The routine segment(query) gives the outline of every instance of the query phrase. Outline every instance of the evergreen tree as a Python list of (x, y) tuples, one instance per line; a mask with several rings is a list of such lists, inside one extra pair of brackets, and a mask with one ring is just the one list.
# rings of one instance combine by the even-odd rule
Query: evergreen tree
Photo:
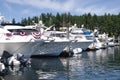
[(12, 20), (12, 24), (15, 24), (16, 22), (14, 17)]
[[(25, 18), (24, 17), (21, 21), (22, 24), (26, 25), (30, 25), (34, 22), (33, 21), (36, 23), (38, 23), (39, 20), (42, 20), (45, 25), (46, 26), (50, 26), (54, 24), (55, 24), (57, 30), (59, 30), (59, 28), (63, 26), (66, 27), (64, 26), (68, 26), (70, 27), (72, 25), (77, 24), (78, 27), (81, 27), (82, 24), (84, 24), (84, 27), (92, 30), (96, 27), (98, 27), (101, 31), (102, 34), (103, 32), (107, 33), (111, 36), (113, 35), (117, 36), (120, 35), (120, 13), (117, 15), (113, 15), (105, 13), (105, 14), (101, 16), (97, 16), (96, 14), (92, 15), (91, 14), (91, 13), (81, 15), (77, 16), (79, 15), (71, 15), (69, 11), (68, 13), (64, 13), (60, 14), (61, 13), (56, 13), (56, 15), (52, 15), (52, 13), (43, 13), (39, 16), (41, 17), (34, 16), (33, 18), (28, 17), (27, 19)], [(15, 23), (15, 19), (14, 18), (12, 22)]]

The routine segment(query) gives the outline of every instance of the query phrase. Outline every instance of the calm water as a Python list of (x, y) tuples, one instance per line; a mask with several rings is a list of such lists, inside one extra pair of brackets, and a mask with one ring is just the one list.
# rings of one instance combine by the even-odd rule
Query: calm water
[(9, 70), (8, 75), (5, 76), (1, 79), (6, 80), (44, 80), (42, 79), (47, 80), (120, 80), (120, 47), (118, 46), (114, 47), (109, 47), (108, 49), (104, 49), (93, 51), (83, 52), (79, 54), (75, 54), (73, 57), (67, 58), (48, 57), (42, 58), (32, 58), (31, 61), (31, 65), (26, 67), (17, 67), (17, 66), (13, 68), (9, 68)]

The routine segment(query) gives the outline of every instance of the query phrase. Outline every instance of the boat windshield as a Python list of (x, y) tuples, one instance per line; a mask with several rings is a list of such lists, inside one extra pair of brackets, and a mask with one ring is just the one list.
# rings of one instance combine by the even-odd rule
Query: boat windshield
[(93, 40), (95, 38), (92, 36), (87, 36), (85, 37), (89, 40)]
[(50, 36), (57, 37), (66, 37), (66, 34), (62, 33), (59, 34), (59, 33), (54, 34), (53, 32)]
[(73, 33), (73, 32), (70, 34), (77, 35), (84, 35), (84, 33)]
[(39, 32), (35, 29), (9, 29), (7, 30), (14, 33), (14, 35), (19, 35), (20, 32), (24, 32), (28, 35), (32, 33), (30, 32)]

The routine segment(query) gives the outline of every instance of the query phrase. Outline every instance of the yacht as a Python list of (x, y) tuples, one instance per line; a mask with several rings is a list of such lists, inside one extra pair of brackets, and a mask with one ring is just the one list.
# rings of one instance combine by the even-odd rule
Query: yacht
[(61, 31), (46, 31), (42, 34), (41, 39), (45, 40), (44, 41), (44, 43), (41, 47), (40, 45), (37, 50), (33, 55), (40, 55), (43, 56), (41, 55), (46, 56), (59, 56), (60, 54), (60, 52), (61, 54), (68, 45), (69, 47), (70, 41), (66, 36), (66, 33)]
[(86, 50), (88, 47), (93, 41), (93, 36), (91, 36), (89, 31), (88, 31), (84, 28), (79, 28), (75, 27), (71, 29), (70, 34), (70, 38), (69, 36), (70, 40), (73, 40), (73, 42), (71, 42), (71, 47), (73, 50), (77, 48), (81, 48), (79, 49), (81, 51), (80, 49), (84, 50)]
[(26, 57), (30, 57), (31, 55), (32, 54), (36, 51), (37, 47), (43, 44), (44, 42), (45, 41), (40, 38), (40, 34), (36, 29), (25, 27), (24, 25), (14, 24), (1, 24), (0, 33), (0, 56), (2, 56), (3, 52), (6, 51), (13, 55), (16, 55), (20, 53), (24, 55)]

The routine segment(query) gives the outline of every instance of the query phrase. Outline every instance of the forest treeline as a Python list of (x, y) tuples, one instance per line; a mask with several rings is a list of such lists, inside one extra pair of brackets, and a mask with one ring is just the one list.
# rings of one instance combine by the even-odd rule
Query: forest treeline
[[(92, 15), (90, 13), (82, 15), (72, 15), (69, 13), (61, 13), (63, 14), (58, 13), (55, 15), (54, 15), (51, 13), (43, 13), (39, 16), (38, 16), (23, 18), (20, 23), (26, 25), (32, 25), (34, 23), (38, 23), (41, 19), (45, 25), (46, 26), (50, 26), (54, 24), (56, 25), (54, 26), (58, 29), (63, 26), (69, 27), (75, 24), (77, 24), (78, 27), (82, 27), (80, 26), (84, 24), (84, 27), (88, 29), (92, 30), (97, 27), (98, 29), (99, 27), (100, 32), (104, 32), (109, 34), (109, 36), (116, 35), (114, 36), (118, 36), (120, 33), (120, 12), (118, 15), (108, 14), (105, 13), (105, 14), (101, 16), (97, 16), (96, 14)], [(12, 23), (15, 23), (15, 19), (14, 20), (13, 18)]]

